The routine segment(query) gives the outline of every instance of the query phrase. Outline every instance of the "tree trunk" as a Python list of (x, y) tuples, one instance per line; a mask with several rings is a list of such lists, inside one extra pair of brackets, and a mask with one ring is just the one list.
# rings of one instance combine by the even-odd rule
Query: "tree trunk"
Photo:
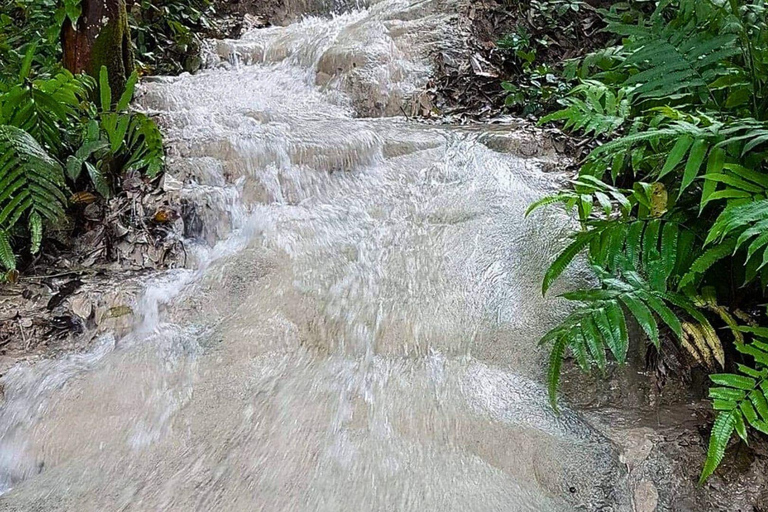
[(82, 14), (75, 28), (67, 18), (62, 29), (63, 62), (65, 67), (73, 73), (86, 73), (93, 77), (98, 78), (101, 67), (106, 66), (108, 70), (109, 82), (115, 100), (124, 90), (126, 81), (134, 69), (133, 55), (125, 0), (82, 0)]

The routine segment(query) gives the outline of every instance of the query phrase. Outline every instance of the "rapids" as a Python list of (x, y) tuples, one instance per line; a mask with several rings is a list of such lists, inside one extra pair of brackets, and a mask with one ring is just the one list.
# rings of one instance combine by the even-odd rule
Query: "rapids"
[[(177, 193), (195, 212), (188, 240), (192, 269), (168, 272), (151, 280), (137, 309), (143, 317), (131, 335), (118, 340), (106, 335), (92, 352), (15, 368), (4, 378), (6, 401), (0, 412), (0, 510), (347, 511), (508, 511), (630, 510), (625, 469), (614, 446), (571, 409), (557, 417), (548, 406), (544, 384), (547, 354), (536, 340), (567, 311), (560, 300), (540, 296), (540, 277), (562, 243), (570, 219), (553, 211), (523, 217), (529, 203), (558, 187), (557, 158), (511, 126), (474, 128), (428, 125), (406, 119), (401, 110), (429, 80), (433, 51), (461, 51), (465, 40), (456, 19), (461, 0), (386, 0), (347, 3), (300, 0), (294, 8), (327, 14), (245, 34), (241, 40), (209, 43), (206, 71), (146, 82), (137, 106), (159, 116), (168, 141), (170, 176), (183, 184)], [(577, 269), (557, 283), (560, 290), (587, 278)]]

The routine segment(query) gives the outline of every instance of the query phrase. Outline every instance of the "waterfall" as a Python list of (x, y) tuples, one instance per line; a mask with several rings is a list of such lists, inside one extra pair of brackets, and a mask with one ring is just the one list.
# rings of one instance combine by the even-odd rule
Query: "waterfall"
[[(423, 124), (401, 115), (429, 81), (434, 52), (462, 50), (465, 37), (456, 21), (462, 0), (402, 0), (290, 3), (303, 12), (327, 12), (323, 17), (304, 17), (287, 26), (253, 30), (240, 39), (208, 43), (205, 71), (146, 82), (136, 106), (160, 118), (168, 142), (169, 174), (183, 184), (177, 198), (193, 206), (203, 228), (187, 242), (192, 268), (163, 274), (147, 282), (144, 298), (136, 307), (143, 320), (125, 339), (104, 338), (93, 352), (16, 368), (4, 377), (6, 400), (0, 411), (0, 510), (347, 511), (527, 511), (630, 510), (625, 470), (615, 446), (570, 409), (554, 415), (544, 389), (547, 353), (536, 341), (568, 311), (564, 301), (540, 295), (540, 278), (562, 244), (571, 219), (551, 210), (524, 216), (528, 204), (558, 187), (557, 155), (533, 135), (504, 126), (461, 127)], [(562, 290), (585, 280), (585, 271), (576, 268), (557, 282)]]

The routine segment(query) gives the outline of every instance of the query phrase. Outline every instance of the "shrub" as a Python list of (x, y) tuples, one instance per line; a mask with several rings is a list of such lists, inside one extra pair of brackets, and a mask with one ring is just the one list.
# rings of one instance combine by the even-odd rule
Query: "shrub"
[[(36, 46), (32, 45), (23, 59), (17, 81), (0, 87), (0, 215), (0, 263), (6, 268), (5, 279), (16, 276), (16, 259), (13, 247), (25, 246), (33, 255), (40, 250), (46, 224), (56, 225), (65, 218), (70, 189), (92, 188), (102, 197), (109, 198), (123, 173), (132, 170), (144, 172), (149, 179), (155, 178), (163, 168), (164, 157), (162, 136), (154, 122), (142, 114), (127, 111), (138, 77), (135, 73), (129, 78), (126, 89), (116, 103), (113, 103), (106, 67), (101, 68), (98, 91), (100, 102), (98, 106), (89, 99), (95, 86), (94, 80), (86, 76), (75, 76), (65, 70), (59, 70), (53, 77), (32, 79), (31, 74)], [(66, 174), (61, 163), (66, 161)]]
[(177, 74), (183, 71), (196, 71), (202, 62), (199, 56), (203, 34), (209, 34), (217, 30), (217, 23), (212, 17), (215, 11), (211, 0), (136, 0), (129, 12), (129, 22), (139, 67), (147, 72), (155, 74)]
[[(766, 319), (760, 314), (747, 315), (739, 308), (761, 302), (768, 279), (768, 172), (768, 35), (765, 4), (759, 0), (662, 0), (650, 15), (617, 7), (604, 12), (609, 31), (622, 38), (620, 44), (585, 57), (576, 68), (581, 81), (562, 102), (564, 109), (543, 118), (542, 122), (565, 121), (565, 128), (598, 138), (601, 143), (587, 156), (571, 188), (534, 204), (532, 209), (555, 203), (576, 210), (582, 227), (548, 270), (544, 280), (544, 292), (583, 249), (602, 286), (569, 293), (564, 297), (577, 302), (573, 314), (541, 340), (553, 346), (549, 378), (551, 396), (554, 403), (562, 357), (570, 351), (584, 370), (605, 368), (607, 353), (622, 364), (627, 356), (626, 316), (634, 318), (657, 348), (661, 325), (700, 363), (711, 370), (736, 364), (725, 360), (726, 353), (743, 356), (736, 372), (713, 375), (710, 393), (717, 415), (701, 480), (705, 481), (717, 467), (734, 432), (746, 441), (748, 427), (768, 433), (768, 409), (765, 399), (768, 358), (768, 331), (758, 327)], [(726, 324), (730, 337), (725, 347), (710, 321)]]

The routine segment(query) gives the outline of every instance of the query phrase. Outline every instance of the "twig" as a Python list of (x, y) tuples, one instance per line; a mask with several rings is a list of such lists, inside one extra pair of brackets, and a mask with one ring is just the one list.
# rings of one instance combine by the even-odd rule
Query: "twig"
[(21, 322), (21, 318), (18, 321), (19, 328), (22, 336), (22, 340), (25, 348), (25, 352), (29, 350), (29, 346), (23, 326)]
[(410, 117), (405, 110), (401, 103), (400, 108), (401, 111), (409, 122), (411, 120)]
[(62, 277), (70, 275), (80, 275), (98, 272), (94, 269), (89, 269), (83, 268), (76, 270), (71, 270), (55, 274), (44, 275), (36, 276), (25, 276), (20, 278), (20, 280), (25, 281), (40, 280), (52, 278)]

